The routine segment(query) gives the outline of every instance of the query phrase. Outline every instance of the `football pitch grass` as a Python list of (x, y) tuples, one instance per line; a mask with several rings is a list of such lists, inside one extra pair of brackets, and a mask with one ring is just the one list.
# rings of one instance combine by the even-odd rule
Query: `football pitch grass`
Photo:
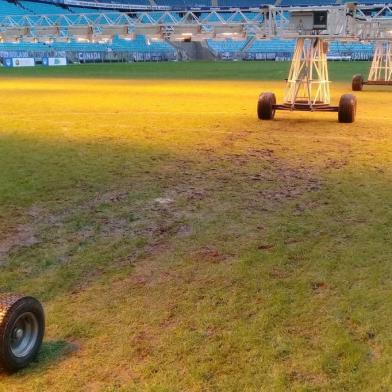
[[(144, 79), (221, 80), (283, 80), (287, 78), (290, 62), (235, 62), (231, 61), (223, 62), (194, 61), (190, 62), (121, 63), (87, 64), (52, 67), (12, 68), (0, 68), (0, 77), (57, 77), (114, 79)], [(332, 80), (350, 82), (353, 75), (359, 73), (367, 75), (369, 66), (369, 62), (330, 62), (329, 68)]]
[[(256, 99), (261, 91), (273, 91), (281, 101), (287, 64), (243, 63), (93, 65), (53, 69), (0, 70), (0, 94), (2, 105), (0, 130), (0, 290), (31, 294), (44, 302), (47, 316), (47, 333), (37, 363), (15, 375), (0, 374), (0, 391), (388, 391), (392, 385), (392, 246), (392, 89), (368, 87), (358, 94), (358, 120), (353, 124), (338, 124), (336, 113), (277, 112), (275, 121), (263, 122), (256, 118)], [(331, 72), (333, 103), (350, 90), (351, 74), (366, 71), (367, 63), (332, 63)], [(248, 68), (263, 70), (262, 77), (245, 80)], [(180, 70), (169, 80), (168, 69), (173, 66)]]

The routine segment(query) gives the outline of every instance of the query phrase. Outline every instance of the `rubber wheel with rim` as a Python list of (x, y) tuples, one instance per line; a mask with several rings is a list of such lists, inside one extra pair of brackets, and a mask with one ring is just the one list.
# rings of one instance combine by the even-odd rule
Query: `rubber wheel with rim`
[(41, 346), (44, 334), (45, 326), (45, 321), (44, 312), (42, 306), (38, 300), (32, 297), (12, 294), (0, 294), (0, 369), (9, 372), (14, 372), (26, 367), (36, 356)]
[(357, 74), (353, 76), (352, 81), (352, 91), (362, 91), (363, 89), (363, 84), (364, 82), (363, 77), (361, 74)]
[(271, 120), (274, 118), (275, 114), (275, 110), (274, 106), (276, 103), (276, 99), (275, 94), (268, 92), (264, 92), (266, 93), (262, 93), (259, 97), (257, 109), (258, 117), (260, 119), (267, 120)]
[(357, 107), (357, 101), (355, 96), (351, 94), (346, 94), (342, 96), (341, 96), (339, 104), (338, 113), (338, 121), (341, 123), (353, 123), (355, 120), (356, 113)]

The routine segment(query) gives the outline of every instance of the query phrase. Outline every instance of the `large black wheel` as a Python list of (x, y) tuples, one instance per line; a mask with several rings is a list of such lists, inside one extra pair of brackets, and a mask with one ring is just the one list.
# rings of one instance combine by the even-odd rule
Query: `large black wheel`
[(276, 103), (276, 99), (275, 94), (268, 92), (264, 93), (262, 93), (259, 97), (257, 109), (258, 117), (260, 119), (267, 120), (271, 120), (274, 118), (275, 114), (275, 110), (274, 106)]
[(339, 104), (338, 113), (338, 121), (341, 123), (353, 123), (355, 120), (357, 105), (357, 101), (355, 96), (351, 94), (346, 94), (342, 96), (341, 96)]
[(8, 372), (15, 372), (27, 366), (36, 356), (41, 346), (44, 334), (45, 324), (44, 312), (42, 306), (39, 301), (32, 297), (12, 294), (0, 294), (0, 368)]
[(352, 91), (361, 91), (363, 90), (363, 86), (364, 80), (362, 75), (361, 74), (357, 74), (353, 76), (352, 81)]

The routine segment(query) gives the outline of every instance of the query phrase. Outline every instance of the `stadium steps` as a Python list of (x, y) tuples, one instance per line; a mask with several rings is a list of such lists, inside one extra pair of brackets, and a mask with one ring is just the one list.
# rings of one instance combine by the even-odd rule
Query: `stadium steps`
[(200, 42), (198, 42), (200, 45), (200, 59), (205, 60), (216, 60), (216, 56), (212, 53), (208, 46), (207, 42), (204, 40)]
[(202, 42), (170, 42), (182, 55), (183, 59), (190, 60), (215, 60), (216, 58), (212, 52), (211, 52), (207, 46), (203, 46)]
[(241, 50), (242, 53), (246, 52), (248, 48), (250, 48), (252, 46), (256, 39), (255, 37), (250, 37), (252, 38), (249, 38), (247, 42), (243, 48)]
[(25, 6), (22, 2), (17, 2), (19, 3), (16, 3), (18, 7), (19, 7), (25, 11), (22, 13), (29, 14), (33, 14), (33, 12)]

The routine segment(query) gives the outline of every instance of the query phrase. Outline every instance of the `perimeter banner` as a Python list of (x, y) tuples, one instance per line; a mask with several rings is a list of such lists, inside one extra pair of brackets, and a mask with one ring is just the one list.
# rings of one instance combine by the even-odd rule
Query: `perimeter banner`
[(63, 66), (67, 65), (67, 61), (65, 57), (46, 57), (42, 59), (42, 64), (45, 66)]
[(4, 66), (9, 67), (28, 67), (35, 66), (35, 59), (33, 58), (5, 58), (3, 62)]

